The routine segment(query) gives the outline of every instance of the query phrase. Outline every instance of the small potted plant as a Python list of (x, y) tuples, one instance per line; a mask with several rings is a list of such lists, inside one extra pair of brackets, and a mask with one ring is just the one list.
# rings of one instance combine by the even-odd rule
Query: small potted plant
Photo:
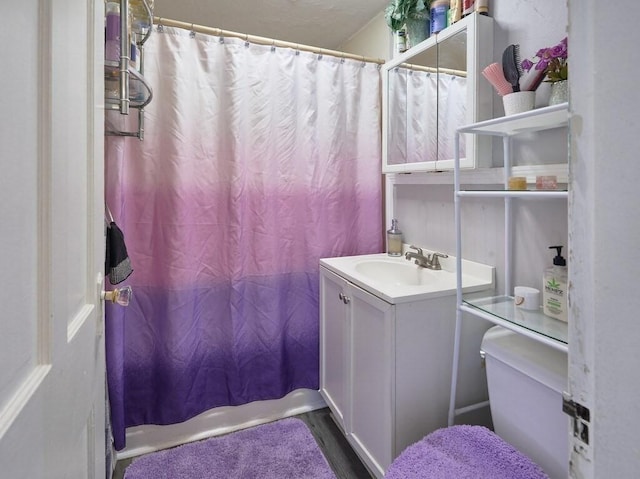
[(567, 59), (568, 55), (567, 42), (567, 36), (560, 43), (552, 47), (540, 49), (535, 56), (538, 59), (534, 62), (528, 59), (521, 61), (521, 67), (528, 73), (533, 67), (539, 75), (533, 80), (534, 91), (543, 80), (550, 83), (552, 87), (551, 91), (550, 104), (555, 104), (567, 101), (567, 97), (568, 89), (567, 85), (568, 71), (568, 64)]
[(393, 0), (385, 10), (385, 18), (388, 25), (394, 33), (400, 31), (405, 27), (412, 47), (429, 37), (429, 8), (430, 0)]

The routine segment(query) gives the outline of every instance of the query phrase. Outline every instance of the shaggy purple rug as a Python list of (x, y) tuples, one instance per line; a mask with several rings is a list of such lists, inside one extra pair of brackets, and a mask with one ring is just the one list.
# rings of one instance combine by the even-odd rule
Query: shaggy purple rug
[(299, 419), (289, 418), (209, 439), (146, 455), (134, 460), (125, 472), (124, 479), (231, 479), (235, 478), (250, 479), (254, 478), (269, 479), (336, 479), (334, 475), (307, 426)]

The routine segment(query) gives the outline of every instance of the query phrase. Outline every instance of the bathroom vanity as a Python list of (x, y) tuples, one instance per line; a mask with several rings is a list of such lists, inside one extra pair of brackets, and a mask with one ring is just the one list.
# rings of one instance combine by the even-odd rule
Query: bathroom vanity
[[(434, 430), (447, 425), (455, 318), (456, 277), (454, 272), (455, 258), (441, 259), (442, 271), (436, 271), (418, 267), (403, 256), (392, 258), (385, 254), (320, 259), (320, 392), (352, 447), (375, 476), (382, 477), (394, 458), (406, 447)], [(480, 291), (492, 288), (495, 271), (490, 267), (464, 261), (464, 291)]]

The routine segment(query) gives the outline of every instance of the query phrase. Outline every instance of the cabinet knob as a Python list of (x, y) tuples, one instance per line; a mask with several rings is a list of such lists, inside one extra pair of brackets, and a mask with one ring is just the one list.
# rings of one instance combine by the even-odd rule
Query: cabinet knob
[(344, 304), (348, 304), (350, 301), (350, 297), (349, 297), (345, 295), (343, 295), (343, 300)]
[(344, 302), (345, 295), (341, 292), (339, 294), (339, 299)]

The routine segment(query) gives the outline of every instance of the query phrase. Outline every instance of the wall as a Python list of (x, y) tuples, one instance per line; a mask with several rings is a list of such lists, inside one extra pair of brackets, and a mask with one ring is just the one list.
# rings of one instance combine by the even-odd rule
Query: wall
[(384, 12), (381, 13), (375, 17), (364, 27), (346, 42), (340, 46), (337, 50), (378, 59), (387, 60), (391, 57), (391, 40), (390, 31), (384, 18)]

